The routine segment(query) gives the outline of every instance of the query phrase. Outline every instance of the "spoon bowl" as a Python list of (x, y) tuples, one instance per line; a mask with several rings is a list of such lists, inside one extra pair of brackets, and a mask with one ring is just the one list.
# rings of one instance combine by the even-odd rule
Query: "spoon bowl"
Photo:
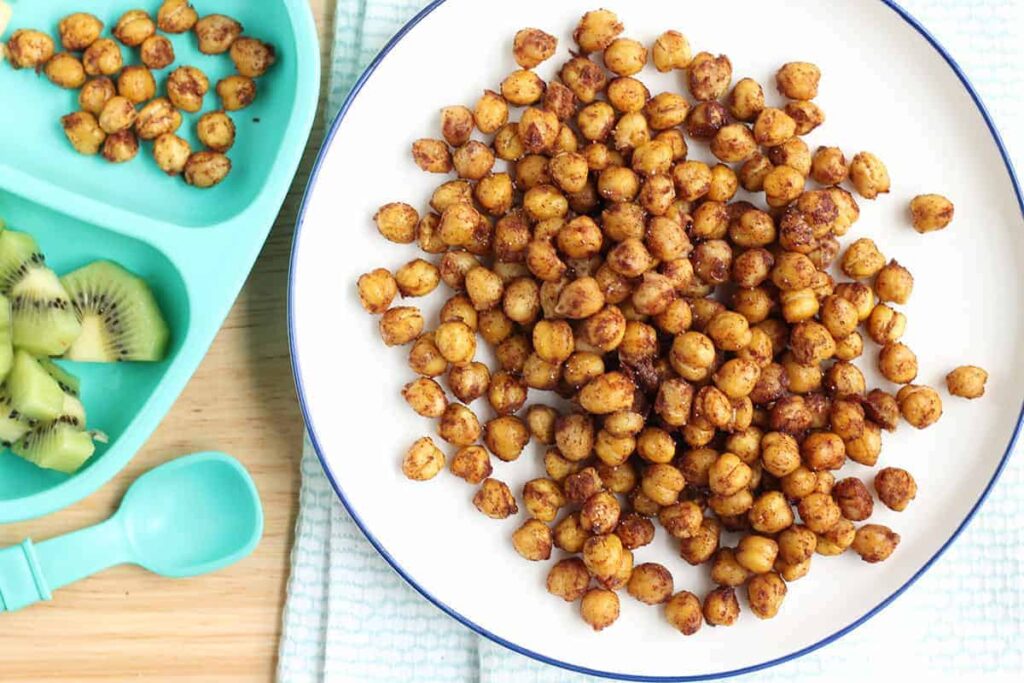
[(263, 514), (255, 486), (245, 469), (235, 460), (217, 453), (202, 453), (181, 458), (150, 471), (137, 479), (126, 494), (117, 515), (123, 525), (133, 561), (152, 572), (169, 577), (188, 577), (210, 572), (231, 564), (251, 552), (263, 534)]

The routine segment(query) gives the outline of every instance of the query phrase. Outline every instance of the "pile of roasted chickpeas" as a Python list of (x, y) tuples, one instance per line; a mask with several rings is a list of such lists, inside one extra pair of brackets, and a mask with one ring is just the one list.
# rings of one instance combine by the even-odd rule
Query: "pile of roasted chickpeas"
[[(225, 155), (235, 143), (236, 127), (229, 113), (247, 108), (256, 98), (256, 80), (276, 62), (273, 46), (243, 34), (241, 23), (220, 13), (200, 17), (188, 0), (164, 0), (154, 17), (140, 8), (123, 13), (112, 29), (113, 39), (102, 36), (105, 23), (90, 13), (74, 13), (63, 18), (58, 25), (61, 53), (50, 36), (38, 30), (21, 29), (14, 32), (6, 45), (6, 56), (13, 68), (40, 70), (55, 86), (78, 91), (79, 110), (62, 117), (61, 124), (70, 144), (82, 155), (101, 155), (113, 164), (131, 161), (138, 153), (141, 141), (152, 141), (152, 156), (161, 170), (172, 176), (182, 175), (187, 184), (205, 189), (219, 184), (231, 170), (231, 160)], [(222, 107), (202, 114), (196, 125), (196, 133), (205, 150), (193, 151), (188, 141), (176, 134), (183, 122), (182, 113), (200, 113), (211, 84), (202, 70), (193, 66), (180, 66), (169, 73), (165, 81), (166, 96), (157, 96), (157, 82), (153, 72), (171, 67), (176, 60), (172, 42), (157, 31), (167, 34), (194, 33), (201, 53), (209, 55), (229, 54), (238, 72), (222, 79), (214, 86)], [(141, 64), (126, 66), (120, 45), (137, 50)]]
[[(894, 530), (869, 521), (875, 500), (865, 481), (836, 477), (848, 460), (874, 468), (882, 451), (882, 435), (903, 421), (920, 430), (938, 421), (943, 403), (937, 390), (918, 383), (918, 358), (901, 340), (908, 321), (898, 307), (908, 302), (915, 283), (910, 271), (866, 238), (839, 245), (859, 217), (858, 199), (841, 184), (848, 182), (862, 199), (875, 199), (891, 189), (882, 159), (865, 151), (848, 160), (840, 147), (811, 148), (801, 139), (826, 119), (815, 99), (821, 74), (813, 63), (787, 63), (778, 70), (775, 85), (786, 104), (768, 107), (762, 85), (749, 78), (734, 80), (729, 57), (693, 51), (685, 35), (667, 30), (650, 47), (625, 37), (615, 13), (602, 9), (584, 14), (573, 35), (577, 47), (551, 83), (530, 70), (556, 53), (557, 38), (533, 27), (516, 33), (513, 54), (520, 67), (472, 106), (449, 106), (441, 111), (441, 138), (413, 142), (412, 159), (426, 172), (457, 175), (436, 187), (426, 214), (398, 201), (381, 207), (374, 218), (380, 234), (395, 243), (414, 243), (440, 260), (414, 259), (393, 273), (380, 267), (359, 277), (358, 292), (388, 346), (409, 345), (408, 365), (418, 375), (402, 393), (418, 414), (437, 420), (437, 435), (455, 450), (450, 458), (430, 436), (418, 439), (404, 456), (403, 471), (410, 480), (430, 480), (444, 468), (478, 488), (472, 502), (486, 516), (502, 520), (524, 508), (528, 518), (511, 536), (514, 549), (527, 560), (549, 561), (554, 547), (566, 554), (548, 570), (547, 589), (567, 601), (579, 601), (582, 618), (597, 631), (617, 620), (620, 588), (645, 604), (662, 605), (668, 622), (687, 636), (708, 625), (731, 625), (741, 613), (737, 590), (745, 586), (750, 611), (762, 619), (776, 615), (791, 583), (808, 574), (813, 558), (852, 551), (871, 564), (889, 558), (901, 539)], [(676, 586), (667, 566), (634, 562), (634, 553), (653, 539), (657, 524), (677, 541), (683, 562), (708, 565), (715, 589), (702, 598)], [(515, 462), (531, 439), (543, 445), (546, 477), (527, 482), (519, 498), (493, 475), (492, 459)], [(906, 510), (918, 491), (913, 475), (900, 467), (883, 467), (872, 480), (877, 500), (894, 511)], [(953, 218), (953, 204), (940, 195), (920, 195), (909, 204), (913, 228), (922, 233), (946, 228)], [(688, 92), (651, 93), (636, 76), (650, 59), (659, 71), (682, 71)], [(966, 365), (947, 375), (949, 394), (975, 399), (984, 393), (986, 371)], [(431, 293), (442, 282), (453, 290), (432, 330), (417, 307), (393, 302)], [(870, 388), (854, 361), (865, 352), (865, 333), (874, 344), (879, 372), (897, 388)], [(571, 403), (569, 411), (528, 402), (529, 390), (554, 392)], [(698, 141), (708, 143), (716, 165), (686, 158), (688, 147)], [(498, 368), (476, 361), (478, 338), (493, 348)], [(466, 404), (485, 396), (495, 416), (484, 421)], [(740, 187), (768, 206), (735, 199)], [(723, 545), (725, 531), (741, 534), (734, 548)], [(837, 282), (828, 271), (835, 261), (847, 281)]]

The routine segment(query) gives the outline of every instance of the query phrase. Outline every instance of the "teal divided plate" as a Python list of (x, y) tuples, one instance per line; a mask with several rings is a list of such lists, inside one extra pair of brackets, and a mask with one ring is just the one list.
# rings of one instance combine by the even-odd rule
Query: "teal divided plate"
[[(167, 360), (156, 364), (68, 364), (69, 369), (81, 378), (90, 427), (105, 431), (111, 439), (73, 476), (42, 470), (6, 452), (0, 454), (0, 523), (32, 518), (72, 504), (98, 488), (121, 469), (154, 430), (201, 361), (250, 270), (282, 204), (300, 160), (317, 108), (319, 84), (318, 40), (308, 0), (266, 0), (257, 7), (246, 0), (194, 0), (200, 15), (216, 12), (235, 17), (245, 26), (245, 33), (275, 45), (278, 62), (258, 83), (259, 93), (251, 107), (232, 114), (238, 129), (237, 142), (229, 154), (234, 168), (226, 180), (215, 188), (200, 191), (162, 173), (152, 161), (148, 142), (132, 162), (115, 166), (98, 157), (81, 157), (70, 148), (61, 129), (59, 117), (77, 109), (77, 91), (61, 90), (34, 73), (0, 64), (0, 215), (10, 227), (35, 235), (51, 267), (62, 274), (99, 258), (114, 260), (148, 280), (173, 331)], [(160, 1), (98, 0), (23, 0), (13, 3), (14, 16), (4, 40), (17, 28), (35, 28), (56, 36), (57, 21), (71, 12), (87, 10), (107, 22), (106, 33), (122, 12), (139, 7), (155, 13)], [(227, 55), (207, 56), (198, 52), (193, 34), (169, 36), (177, 52), (174, 65), (155, 74), (161, 87), (168, 73), (179, 65), (197, 65), (212, 82), (203, 111), (219, 108), (212, 84), (235, 69)], [(179, 133), (199, 148), (194, 132), (195, 115), (187, 115)], [(121, 47), (127, 63), (137, 59), (137, 51)]]

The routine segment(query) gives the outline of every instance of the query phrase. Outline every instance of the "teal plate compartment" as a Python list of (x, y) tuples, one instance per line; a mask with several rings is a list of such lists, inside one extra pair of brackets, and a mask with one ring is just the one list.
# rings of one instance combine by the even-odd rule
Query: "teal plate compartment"
[[(149, 281), (172, 331), (167, 360), (154, 364), (68, 364), (81, 379), (90, 427), (106, 432), (110, 438), (75, 476), (40, 469), (7, 452), (0, 452), (0, 523), (32, 518), (71, 505), (116, 475), (155, 429), (200, 363), (258, 255), (295, 174), (316, 112), (320, 77), (318, 38), (307, 0), (197, 0), (193, 1), (200, 16), (219, 12), (242, 22), (245, 34), (271, 43), (277, 51), (277, 64), (257, 82), (258, 96), (250, 107), (231, 114), (237, 126), (237, 142), (228, 154), (234, 167), (225, 181), (210, 190), (195, 189), (162, 173), (151, 158), (151, 143), (143, 143), (137, 158), (121, 166), (73, 152), (62, 131), (60, 117), (77, 109), (77, 91), (60, 90), (41, 75), (0, 64), (0, 215), (10, 227), (35, 235), (50, 265), (61, 275), (98, 258), (115, 260)], [(105, 37), (122, 12), (140, 7), (155, 14), (161, 0), (14, 0), (14, 16), (4, 40), (17, 28), (35, 28), (56, 37), (59, 18), (76, 11), (90, 11), (106, 23)], [(213, 85), (235, 69), (228, 56), (199, 54), (193, 34), (169, 35), (177, 54), (174, 65), (155, 73), (160, 91), (169, 72), (180, 65), (194, 65), (210, 76), (211, 88), (200, 114), (186, 115), (179, 133), (200, 150), (193, 128), (198, 115), (220, 108)], [(121, 47), (126, 63), (137, 63), (137, 51)]]

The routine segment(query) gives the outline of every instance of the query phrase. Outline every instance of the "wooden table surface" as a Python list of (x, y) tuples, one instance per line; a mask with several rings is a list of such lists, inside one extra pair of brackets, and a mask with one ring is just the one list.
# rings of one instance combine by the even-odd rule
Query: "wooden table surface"
[[(285, 321), (288, 263), (294, 220), (311, 164), (323, 134), (323, 116), (318, 117), (299, 173), (252, 274), (202, 365), (156, 433), (118, 476), (91, 496), (72, 507), (39, 520), (0, 527), (0, 547), (30, 536), (38, 541), (103, 520), (112, 513), (128, 485), (144, 471), (183, 454), (210, 449), (223, 450), (241, 459), (254, 478), (265, 509), (265, 535), (251, 557), (219, 573), (186, 580), (161, 579), (135, 567), (118, 567), (59, 591), (52, 601), (3, 617), (0, 629), (0, 681), (158, 680), (163, 681), (273, 681), (297, 505), (302, 427), (291, 374)], [(326, 83), (333, 0), (311, 0), (321, 38)]]

